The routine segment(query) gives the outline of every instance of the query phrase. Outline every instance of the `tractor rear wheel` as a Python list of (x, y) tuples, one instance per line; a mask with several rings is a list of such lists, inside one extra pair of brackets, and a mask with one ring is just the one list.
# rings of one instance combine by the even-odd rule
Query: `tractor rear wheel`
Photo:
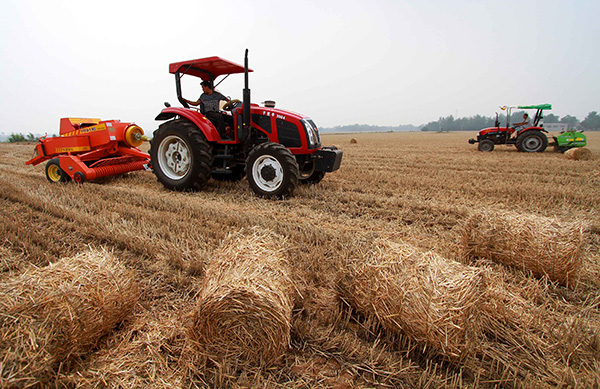
[(299, 175), (298, 163), (290, 151), (280, 144), (267, 142), (257, 146), (250, 152), (246, 161), (246, 176), (250, 186), (256, 194), (262, 197), (273, 198), (281, 198), (291, 196), (298, 183)]
[(49, 181), (53, 183), (60, 182), (67, 182), (72, 179), (60, 168), (59, 158), (53, 158), (46, 163), (45, 169), (46, 177)]
[(517, 148), (522, 152), (544, 152), (548, 145), (548, 140), (545, 134), (540, 131), (534, 130), (530, 130), (520, 135), (517, 139)]
[(183, 119), (177, 119), (162, 124), (154, 133), (150, 149), (150, 153), (153, 170), (159, 181), (168, 189), (180, 191), (201, 189), (205, 186), (211, 175), (212, 150), (201, 131), (190, 121)]
[(487, 139), (485, 139), (480, 141), (478, 146), (478, 150), (482, 152), (490, 152), (494, 150), (494, 144), (491, 140)]

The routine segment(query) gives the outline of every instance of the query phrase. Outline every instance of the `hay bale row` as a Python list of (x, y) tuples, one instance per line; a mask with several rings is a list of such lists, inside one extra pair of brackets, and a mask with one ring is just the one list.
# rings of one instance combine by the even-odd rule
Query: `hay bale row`
[(49, 384), (58, 372), (65, 372), (84, 354), (96, 345), (99, 339), (110, 331), (129, 314), (137, 300), (138, 290), (132, 274), (107, 252), (90, 251), (72, 258), (65, 258), (44, 268), (30, 270), (17, 277), (0, 283), (0, 359), (3, 365), (0, 386), (27, 386)]
[(592, 153), (589, 149), (581, 147), (583, 148), (572, 148), (568, 150), (564, 153), (564, 155), (566, 159), (575, 160), (593, 160), (593, 155)]
[(363, 257), (349, 261), (346, 278), (342, 282), (343, 292), (353, 307), (364, 315), (375, 318), (386, 329), (405, 335), (411, 340), (430, 348), (436, 353), (453, 359), (465, 357), (479, 337), (480, 331), (476, 306), (480, 301), (484, 292), (484, 282), (480, 270), (445, 258), (432, 252), (424, 252), (408, 244), (379, 241), (374, 248)]
[(577, 223), (564, 223), (552, 218), (509, 212), (504, 213), (494, 212), (481, 212), (471, 216), (462, 226), (460, 234), (460, 243), (461, 255), (467, 259), (482, 258), (490, 260), (525, 271), (530, 271), (536, 278), (545, 276), (554, 281), (564, 284), (576, 278), (582, 259), (584, 239), (583, 227)]
[(198, 346), (201, 353), (218, 365), (224, 364), (236, 368), (262, 368), (274, 364), (289, 347), (294, 290), (289, 275), (288, 263), (283, 255), (284, 239), (270, 232), (262, 232), (258, 229), (231, 234), (223, 243), (208, 264), (189, 332), (190, 336)]

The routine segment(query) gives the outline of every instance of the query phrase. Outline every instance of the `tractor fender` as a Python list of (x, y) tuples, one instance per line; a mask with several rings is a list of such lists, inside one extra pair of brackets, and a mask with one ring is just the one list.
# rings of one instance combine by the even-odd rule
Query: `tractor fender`
[(160, 114), (154, 120), (168, 120), (173, 118), (176, 116), (184, 117), (196, 125), (204, 135), (207, 141), (212, 142), (222, 140), (217, 130), (209, 119), (201, 113), (197, 111), (189, 109), (176, 107), (170, 107), (162, 110)]
[(520, 135), (532, 130), (540, 131), (541, 132), (547, 133), (549, 132), (542, 127), (530, 127), (523, 130), (519, 133), (519, 137)]

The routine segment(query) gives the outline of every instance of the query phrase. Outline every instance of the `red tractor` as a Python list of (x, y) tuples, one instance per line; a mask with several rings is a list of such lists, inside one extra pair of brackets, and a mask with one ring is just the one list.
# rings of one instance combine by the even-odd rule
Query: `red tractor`
[[(155, 119), (165, 121), (154, 133), (150, 150), (153, 171), (160, 182), (167, 188), (173, 190), (194, 190), (203, 188), (211, 177), (220, 180), (241, 180), (245, 175), (254, 192), (259, 196), (279, 198), (291, 196), (298, 183), (316, 184), (321, 181), (326, 173), (339, 169), (343, 152), (334, 147), (322, 147), (318, 128), (310, 118), (303, 115), (275, 108), (275, 101), (265, 101), (262, 106), (251, 104), (248, 82), (248, 51), (246, 49), (244, 66), (216, 57), (205, 58), (169, 64), (169, 72), (175, 75), (177, 98), (184, 107), (171, 107), (169, 103)], [(220, 76), (227, 76), (238, 73), (245, 73), (245, 87), (243, 91), (243, 101), (231, 100), (219, 111), (227, 128), (220, 132), (204, 113), (197, 109), (190, 108), (188, 101), (182, 97), (181, 78), (185, 75), (193, 76), (212, 83)]]
[[(479, 151), (488, 152), (493, 151), (495, 145), (515, 145), (518, 150), (522, 152), (544, 152), (548, 145), (548, 138), (541, 122), (543, 111), (552, 109), (551, 104), (540, 104), (542, 105), (520, 106), (504, 106), (500, 109), (506, 110), (506, 126), (501, 128), (497, 113), (496, 118), (495, 126), (490, 128), (486, 128), (479, 131), (477, 139), (469, 139), (469, 144), (479, 143), (478, 147)], [(510, 126), (511, 111), (515, 108), (524, 109), (536, 109), (536, 113), (533, 120), (533, 125), (517, 130)]]

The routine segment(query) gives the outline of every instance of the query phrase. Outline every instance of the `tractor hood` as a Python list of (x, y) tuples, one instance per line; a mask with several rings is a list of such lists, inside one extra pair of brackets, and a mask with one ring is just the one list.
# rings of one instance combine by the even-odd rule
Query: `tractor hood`
[(295, 112), (283, 110), (281, 109), (261, 106), (257, 104), (251, 104), (251, 109), (253, 114), (257, 114), (269, 116), (277, 118), (284, 120), (288, 120), (291, 118), (299, 120), (303, 119), (305, 116)]
[[(503, 132), (507, 131), (507, 128), (505, 127), (488, 127), (490, 128), (485, 128), (479, 131), (478, 134), (479, 136), (485, 135), (489, 133), (496, 132)], [(511, 127), (509, 130), (509, 133), (515, 132), (514, 131)]]

